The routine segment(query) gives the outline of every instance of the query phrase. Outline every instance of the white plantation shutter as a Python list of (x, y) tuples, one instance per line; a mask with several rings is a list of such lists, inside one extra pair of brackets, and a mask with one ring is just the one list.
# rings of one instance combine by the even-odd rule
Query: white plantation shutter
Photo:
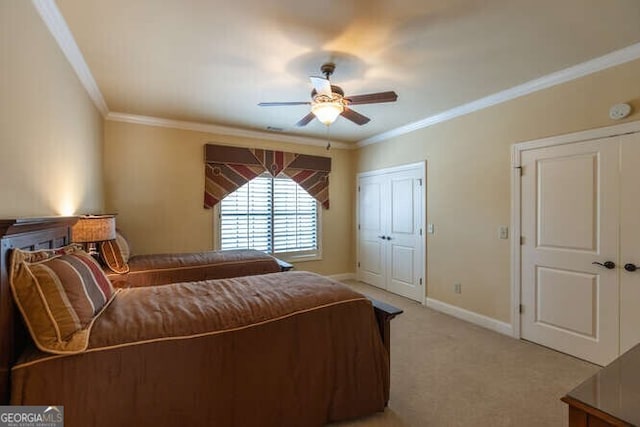
[(290, 178), (273, 178), (267, 175), (257, 177), (223, 199), (220, 205), (220, 231), (221, 249), (256, 249), (271, 253), (312, 253), (318, 249), (318, 204), (308, 193)]
[(221, 231), (221, 249), (256, 249), (272, 253), (271, 232), (272, 215), (271, 210), (272, 189), (271, 180), (263, 177), (257, 177), (223, 199), (221, 203), (221, 219), (220, 223)]
[(276, 178), (274, 184), (273, 204), (274, 208), (274, 253), (313, 250), (317, 248), (316, 234), (317, 202), (293, 180)]

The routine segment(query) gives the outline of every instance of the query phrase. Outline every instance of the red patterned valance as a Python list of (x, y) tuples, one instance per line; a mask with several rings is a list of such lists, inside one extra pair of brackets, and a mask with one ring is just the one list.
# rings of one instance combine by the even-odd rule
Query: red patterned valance
[(331, 167), (331, 158), (277, 151), (206, 144), (205, 149), (205, 184), (204, 207), (209, 209), (247, 182), (267, 171), (274, 177), (283, 174), (294, 180), (312, 196), (321, 203), (324, 208), (329, 209), (328, 178)]

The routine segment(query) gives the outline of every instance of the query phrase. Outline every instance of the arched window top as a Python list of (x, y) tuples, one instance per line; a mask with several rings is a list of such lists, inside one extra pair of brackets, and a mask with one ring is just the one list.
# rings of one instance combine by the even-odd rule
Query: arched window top
[(267, 171), (273, 178), (284, 175), (296, 182), (325, 208), (329, 209), (329, 174), (331, 170), (331, 158), (278, 151), (226, 146), (207, 144), (205, 148), (205, 184), (204, 207), (208, 209), (220, 202), (223, 198), (254, 178)]

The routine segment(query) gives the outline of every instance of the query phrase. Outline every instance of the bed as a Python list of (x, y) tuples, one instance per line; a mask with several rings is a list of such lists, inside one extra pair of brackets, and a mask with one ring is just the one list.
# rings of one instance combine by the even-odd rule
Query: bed
[(140, 425), (168, 426), (173, 425), (322, 425), (328, 422), (354, 418), (383, 410), (389, 395), (389, 321), (401, 311), (369, 299), (332, 280), (307, 272), (292, 272), (124, 289), (115, 296), (93, 325), (86, 350), (75, 354), (52, 354), (36, 349), (24, 329), (12, 300), (8, 283), (7, 260), (12, 248), (43, 249), (60, 247), (68, 243), (69, 227), (74, 218), (51, 218), (42, 220), (0, 220), (2, 266), (0, 288), (0, 391), (3, 404), (64, 405), (66, 425)]
[(282, 271), (288, 271), (294, 267), (290, 264), (258, 250), (239, 250), (209, 251), (190, 253), (147, 254), (130, 256), (129, 242), (118, 232), (116, 240), (104, 242), (100, 245), (102, 260), (105, 267), (105, 272), (115, 287), (133, 287), (166, 284), (187, 281), (194, 281), (225, 278), (272, 273)]
[(256, 250), (227, 250), (225, 251), (211, 251), (192, 253), (177, 253), (136, 255), (129, 259), (127, 264), (128, 268), (126, 273), (117, 273), (105, 267), (105, 272), (115, 287), (133, 287), (157, 285), (187, 281), (194, 281), (273, 273), (291, 270), (293, 265)]

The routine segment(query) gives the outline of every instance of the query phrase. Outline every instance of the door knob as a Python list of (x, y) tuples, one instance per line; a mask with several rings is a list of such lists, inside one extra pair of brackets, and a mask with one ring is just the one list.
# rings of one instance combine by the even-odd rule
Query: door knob
[(635, 264), (631, 263), (628, 263), (624, 265), (624, 269), (629, 272), (633, 272), (637, 270), (638, 270), (638, 268)]
[(385, 240), (386, 237), (383, 235), (379, 236), (376, 236), (379, 238), (383, 240)]
[(605, 261), (604, 263), (596, 262), (592, 262), (592, 264), (599, 265), (604, 267), (608, 269), (613, 269), (617, 266), (616, 265), (614, 262), (610, 261)]
[(386, 240), (390, 240), (389, 241), (393, 239), (389, 236), (386, 236)]

